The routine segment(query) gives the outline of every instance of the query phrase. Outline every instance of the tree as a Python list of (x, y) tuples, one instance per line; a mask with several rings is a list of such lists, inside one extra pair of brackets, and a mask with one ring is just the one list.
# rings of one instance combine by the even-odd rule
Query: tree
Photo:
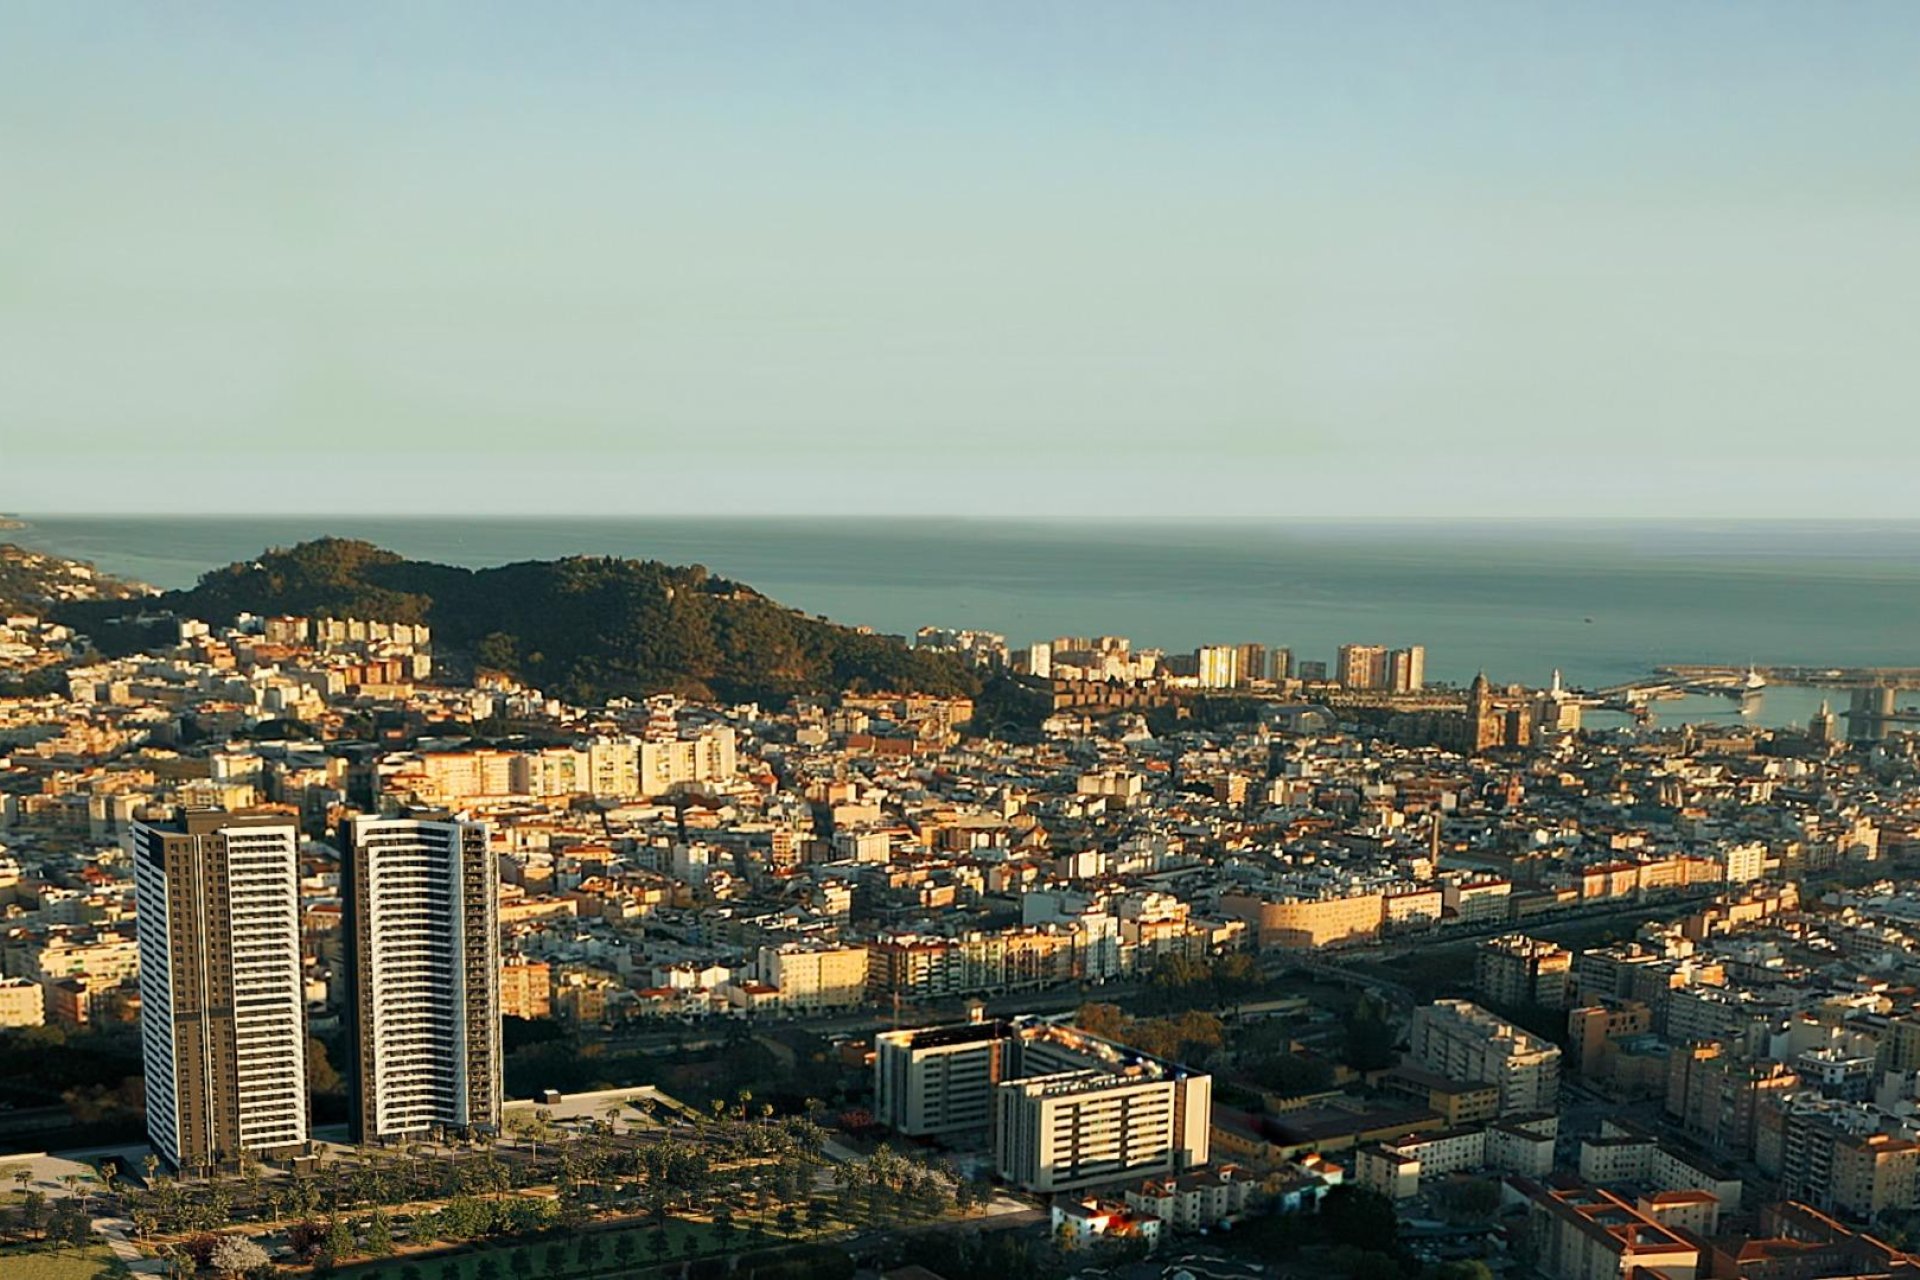
[(22, 1196), (21, 1221), (24, 1228), (30, 1233), (39, 1233), (46, 1219), (46, 1200), (44, 1194), (36, 1189), (27, 1189)]
[(491, 1253), (486, 1253), (479, 1258), (474, 1272), (475, 1280), (501, 1280), (501, 1269), (498, 1257)]
[(374, 1257), (383, 1257), (391, 1255), (394, 1251), (394, 1244), (389, 1220), (384, 1212), (376, 1211), (369, 1221), (364, 1234), (364, 1247), (367, 1254)]
[(531, 1252), (527, 1247), (514, 1249), (509, 1258), (509, 1269), (518, 1280), (526, 1280), (534, 1273), (534, 1264)]
[(1425, 1280), (1493, 1280), (1493, 1273), (1486, 1263), (1475, 1259), (1465, 1259), (1441, 1263), (1431, 1267), (1425, 1272)]
[(633, 1234), (628, 1231), (623, 1231), (614, 1238), (612, 1249), (615, 1259), (623, 1265), (631, 1262), (637, 1247)]
[(1329, 1241), (1337, 1245), (1347, 1245), (1364, 1250), (1394, 1249), (1397, 1238), (1397, 1217), (1392, 1202), (1384, 1196), (1352, 1184), (1344, 1184), (1330, 1189), (1321, 1202), (1320, 1217)]
[(666, 1231), (659, 1226), (655, 1226), (649, 1233), (648, 1248), (657, 1260), (662, 1260), (668, 1252), (670, 1247)]
[(336, 1218), (330, 1222), (322, 1249), (323, 1253), (335, 1262), (352, 1255), (356, 1248), (356, 1240), (352, 1229), (348, 1223)]
[(1377, 1250), (1363, 1249), (1349, 1244), (1333, 1249), (1330, 1260), (1334, 1268), (1342, 1272), (1351, 1280), (1404, 1280), (1400, 1267), (1392, 1255)]
[(776, 1215), (775, 1222), (782, 1235), (790, 1237), (797, 1232), (799, 1224), (799, 1213), (792, 1204), (783, 1204)]
[(591, 1269), (597, 1265), (602, 1256), (602, 1246), (599, 1237), (591, 1232), (580, 1236), (576, 1251), (576, 1259), (582, 1268)]
[(212, 1267), (228, 1280), (239, 1280), (269, 1265), (271, 1260), (265, 1249), (252, 1239), (239, 1235), (228, 1235), (222, 1237), (212, 1252), (210, 1260)]
[(815, 1198), (808, 1201), (805, 1211), (805, 1222), (808, 1230), (816, 1235), (827, 1226), (831, 1219), (829, 1207), (824, 1200)]
[(316, 1037), (308, 1037), (306, 1053), (308, 1086), (313, 1093), (324, 1095), (340, 1094), (344, 1087), (344, 1082), (339, 1072), (331, 1063), (324, 1043)]
[(1385, 1006), (1369, 994), (1360, 999), (1347, 1023), (1345, 1041), (1345, 1059), (1349, 1066), (1363, 1072), (1383, 1069), (1394, 1064), (1397, 1036)]
[(1333, 1067), (1322, 1059), (1304, 1057), (1298, 1054), (1286, 1053), (1260, 1063), (1254, 1070), (1254, 1076), (1260, 1085), (1283, 1095), (1295, 1095), (1320, 1092), (1332, 1086), (1334, 1075)]
[(1440, 1184), (1433, 1193), (1434, 1202), (1448, 1221), (1459, 1223), (1485, 1222), (1498, 1212), (1501, 1201), (1500, 1185), (1491, 1179), (1479, 1178), (1460, 1178)]
[(712, 1214), (710, 1230), (717, 1248), (723, 1250), (727, 1248), (734, 1225), (733, 1212), (729, 1206), (723, 1204), (716, 1207)]

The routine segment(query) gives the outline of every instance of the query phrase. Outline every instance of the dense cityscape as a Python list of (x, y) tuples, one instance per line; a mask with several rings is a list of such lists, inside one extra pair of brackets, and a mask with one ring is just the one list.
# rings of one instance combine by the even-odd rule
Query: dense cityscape
[[(838, 655), (812, 687), (736, 701), (675, 674), (657, 690), (568, 698), (532, 685), (524, 635), (448, 645), (412, 596), (387, 615), (247, 612), (230, 596), (162, 597), (55, 556), (0, 547), (0, 1146), (7, 1262), (64, 1250), (138, 1273), (502, 1280), (502, 1276), (749, 1275), (1270, 1280), (1285, 1275), (1739, 1278), (1915, 1274), (1920, 1237), (1920, 812), (1915, 746), (1888, 683), (1794, 728), (1666, 723), (1643, 703), (1604, 728), (1582, 714), (1635, 695), (1500, 683), (1431, 684), (1417, 636), (1311, 656), (1237, 637), (1171, 654), (1105, 635), (1026, 640), (932, 625), (911, 636), (808, 632)], [(1750, 671), (1681, 676), (1738, 704), (1762, 678)], [(753, 641), (712, 667), (737, 685)], [(220, 573), (280, 577), (274, 557)]]

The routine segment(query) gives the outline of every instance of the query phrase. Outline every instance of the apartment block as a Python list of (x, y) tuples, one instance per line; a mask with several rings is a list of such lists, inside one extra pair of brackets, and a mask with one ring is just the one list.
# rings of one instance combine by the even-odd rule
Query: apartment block
[(348, 1127), (355, 1142), (387, 1142), (439, 1132), (471, 1134), (498, 1130), (502, 1101), (498, 876), (485, 825), (435, 812), (398, 817), (354, 816), (343, 831), (347, 942), (355, 1102)]
[(1418, 1067), (1457, 1080), (1494, 1084), (1500, 1089), (1500, 1114), (1553, 1110), (1557, 1101), (1560, 1049), (1469, 1002), (1457, 1000), (1443, 1000), (1415, 1009), (1410, 1028), (1410, 1056)]
[(188, 810), (178, 822), (133, 822), (129, 832), (136, 888), (141, 1016), (148, 1136), (156, 1152), (177, 1171), (231, 1164), (243, 1155), (270, 1158), (298, 1155), (309, 1141), (305, 1025), (299, 930), (297, 827), (287, 814)]
[(1542, 1188), (1535, 1196), (1530, 1207), (1541, 1244), (1540, 1269), (1559, 1280), (1628, 1280), (1636, 1276), (1658, 1275), (1667, 1280), (1693, 1280), (1702, 1264), (1698, 1246), (1619, 1196), (1600, 1189), (1553, 1190)]
[(1480, 998), (1496, 1006), (1510, 1008), (1533, 1006), (1556, 1010), (1567, 1009), (1572, 988), (1572, 953), (1558, 944), (1520, 934), (1512, 934), (1489, 940), (1477, 949), (1475, 959), (1475, 992)]
[(876, 1112), (881, 1120), (907, 1137), (986, 1132), (1000, 1176), (1032, 1192), (1054, 1192), (1128, 1179), (1184, 1173), (1206, 1164), (1210, 1151), (1211, 1081), (1206, 1074), (1148, 1057), (1066, 1025), (1023, 1019), (892, 1032), (876, 1037)]
[(762, 982), (779, 990), (778, 1003), (782, 1008), (808, 1010), (853, 1007), (865, 999), (868, 974), (868, 952), (863, 946), (794, 943), (762, 947), (758, 954), (758, 971)]

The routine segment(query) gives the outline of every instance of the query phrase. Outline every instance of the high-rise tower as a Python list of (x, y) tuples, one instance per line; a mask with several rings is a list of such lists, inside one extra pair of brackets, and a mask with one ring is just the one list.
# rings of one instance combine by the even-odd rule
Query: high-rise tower
[(299, 927), (297, 826), (287, 814), (189, 810), (178, 823), (133, 822), (131, 839), (136, 891), (142, 1034), (148, 1132), (155, 1151), (177, 1170), (234, 1163), (241, 1155), (275, 1157), (299, 1154), (308, 1140), (306, 1042)]
[(355, 1102), (349, 1119), (354, 1141), (384, 1141), (439, 1130), (466, 1133), (498, 1130), (502, 1103), (497, 871), (484, 824), (437, 814), (389, 818), (360, 816), (349, 820), (344, 831), (346, 919)]

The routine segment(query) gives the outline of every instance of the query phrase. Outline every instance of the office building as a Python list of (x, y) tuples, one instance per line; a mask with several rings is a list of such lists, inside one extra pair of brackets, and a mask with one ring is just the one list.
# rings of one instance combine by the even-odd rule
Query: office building
[(497, 871), (484, 824), (421, 812), (405, 817), (354, 817), (347, 822), (343, 838), (354, 1100), (349, 1129), (354, 1142), (381, 1142), (436, 1132), (465, 1134), (498, 1131), (501, 1108), (501, 1014)]
[(142, 1041), (148, 1135), (155, 1152), (177, 1171), (229, 1165), (243, 1157), (278, 1158), (302, 1153), (309, 1138), (305, 1019), (301, 972), (297, 826), (288, 814), (188, 810), (178, 822), (132, 822), (129, 830), (136, 892)]

